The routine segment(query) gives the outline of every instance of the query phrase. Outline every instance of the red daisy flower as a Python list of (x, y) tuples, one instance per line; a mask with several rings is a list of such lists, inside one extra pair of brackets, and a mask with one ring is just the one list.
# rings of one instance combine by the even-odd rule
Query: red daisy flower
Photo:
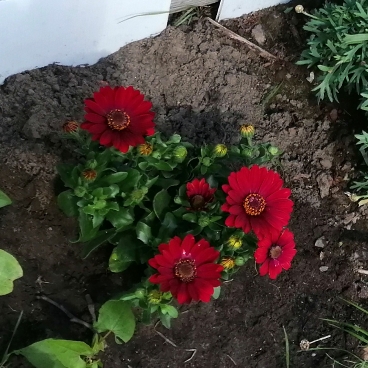
[(189, 233), (182, 241), (178, 236), (171, 239), (168, 244), (161, 244), (158, 249), (160, 253), (148, 261), (149, 265), (159, 271), (149, 278), (150, 283), (159, 284), (162, 292), (170, 292), (176, 298), (180, 304), (189, 303), (193, 300), (198, 301), (209, 302), (214, 291), (214, 287), (220, 286), (219, 279), (223, 270), (222, 266), (213, 262), (219, 257), (219, 252), (214, 249), (206, 240), (202, 239), (196, 242), (194, 236)]
[(212, 202), (214, 198), (214, 194), (217, 188), (210, 188), (209, 184), (208, 184), (203, 177), (201, 180), (195, 179), (191, 182), (187, 183), (186, 187), (187, 191), (186, 193), (190, 203), (191, 209), (195, 211), (200, 211), (204, 210), (208, 203)]
[(250, 168), (244, 167), (238, 172), (233, 172), (229, 175), (228, 180), (229, 184), (223, 185), (222, 188), (227, 195), (226, 199), (226, 203), (222, 205), (221, 210), (231, 213), (225, 221), (226, 226), (240, 228), (246, 233), (253, 230), (257, 237), (261, 237), (274, 232), (278, 234), (284, 226), (288, 223), (292, 209), (293, 203), (289, 198), (291, 193), (290, 189), (282, 188), (283, 182), (279, 175), (274, 171), (254, 165)]
[(113, 146), (125, 154), (129, 150), (129, 146), (135, 146), (145, 143), (144, 135), (154, 135), (154, 128), (155, 124), (153, 123), (154, 113), (149, 110), (152, 108), (152, 103), (148, 101), (144, 101), (144, 95), (132, 87), (117, 87), (113, 88), (106, 86), (95, 92), (93, 99), (85, 99), (85, 121), (80, 127), (90, 132), (93, 140), (98, 140), (100, 144), (109, 147)]
[(280, 234), (266, 237), (258, 242), (258, 247), (254, 255), (256, 263), (263, 263), (259, 270), (261, 277), (268, 273), (271, 279), (275, 279), (281, 273), (282, 269), (287, 270), (291, 267), (291, 262), (297, 252), (295, 248), (294, 236), (292, 232), (286, 229)]

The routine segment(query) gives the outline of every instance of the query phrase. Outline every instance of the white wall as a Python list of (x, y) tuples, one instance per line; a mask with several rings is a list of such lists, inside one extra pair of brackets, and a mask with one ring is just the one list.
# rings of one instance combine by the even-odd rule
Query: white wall
[(273, 6), (280, 4), (289, 2), (291, 0), (222, 0), (219, 9), (217, 17), (218, 21), (231, 18), (239, 17), (246, 14), (265, 8)]
[[(8, 76), (25, 70), (44, 66), (56, 62), (67, 65), (92, 64), (104, 57), (116, 51), (127, 43), (159, 33), (166, 27), (171, 0), (34, 0), (5, 0), (0, 2), (0, 84)], [(141, 16), (118, 23), (132, 15), (137, 15), (152, 12), (164, 12), (161, 14)]]

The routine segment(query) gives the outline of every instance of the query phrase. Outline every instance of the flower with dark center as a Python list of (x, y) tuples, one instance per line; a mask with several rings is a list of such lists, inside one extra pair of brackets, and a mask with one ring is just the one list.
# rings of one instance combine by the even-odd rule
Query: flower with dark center
[(273, 234), (270, 236), (264, 238), (258, 242), (258, 247), (254, 255), (256, 263), (262, 264), (259, 270), (261, 276), (267, 275), (268, 273), (271, 279), (276, 279), (283, 269), (288, 270), (291, 266), (291, 262), (297, 252), (295, 246), (294, 236), (292, 232), (286, 229), (280, 234)]
[(214, 291), (214, 288), (220, 286), (220, 279), (223, 266), (215, 263), (220, 253), (212, 247), (206, 240), (202, 239), (196, 242), (194, 236), (189, 233), (182, 241), (178, 236), (171, 239), (168, 244), (161, 244), (158, 249), (160, 253), (148, 261), (149, 265), (158, 271), (148, 279), (152, 284), (160, 284), (160, 291), (165, 292), (170, 291), (174, 298), (176, 298), (180, 304), (189, 303), (192, 301), (198, 301), (209, 302)]
[(138, 151), (140, 155), (145, 156), (149, 156), (153, 151), (153, 145), (149, 143), (145, 142), (147, 143), (142, 144), (138, 146)]
[(152, 103), (148, 101), (144, 101), (144, 95), (132, 87), (117, 87), (113, 88), (106, 86), (95, 92), (93, 98), (85, 100), (85, 122), (81, 124), (81, 128), (86, 130), (92, 134), (92, 139), (100, 142), (100, 144), (108, 147), (112, 146), (124, 153), (128, 151), (130, 146), (136, 146), (145, 144), (145, 136), (154, 135), (154, 122), (153, 124), (154, 113), (150, 111), (152, 107)]
[(84, 169), (81, 174), (84, 179), (88, 181), (92, 181), (96, 179), (97, 175), (97, 172), (95, 170), (91, 169)]
[(186, 193), (190, 204), (190, 208), (194, 211), (202, 211), (206, 209), (206, 206), (214, 200), (214, 194), (217, 188), (210, 188), (209, 184), (205, 180), (203, 177), (200, 181), (196, 178), (191, 182), (187, 183), (186, 188), (187, 189)]
[(230, 214), (225, 221), (226, 226), (240, 228), (246, 233), (249, 233), (252, 229), (258, 238), (273, 233), (279, 234), (283, 227), (287, 225), (292, 211), (293, 203), (289, 198), (291, 193), (290, 189), (282, 188), (283, 182), (278, 173), (255, 165), (250, 168), (244, 167), (239, 171), (231, 173), (228, 178), (228, 184), (222, 186), (222, 188), (227, 195), (225, 204), (221, 206), (221, 210)]
[(65, 122), (62, 127), (63, 132), (69, 134), (77, 132), (79, 128), (79, 124), (75, 121), (70, 120)]

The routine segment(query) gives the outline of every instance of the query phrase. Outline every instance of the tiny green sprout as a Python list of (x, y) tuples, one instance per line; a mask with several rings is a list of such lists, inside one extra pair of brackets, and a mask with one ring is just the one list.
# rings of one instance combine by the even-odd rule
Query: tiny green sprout
[(242, 257), (236, 257), (235, 260), (235, 265), (239, 267), (244, 265), (246, 262), (246, 260)]
[(173, 157), (176, 162), (180, 163), (184, 161), (186, 157), (188, 152), (187, 151), (186, 147), (180, 145), (176, 147), (173, 152)]

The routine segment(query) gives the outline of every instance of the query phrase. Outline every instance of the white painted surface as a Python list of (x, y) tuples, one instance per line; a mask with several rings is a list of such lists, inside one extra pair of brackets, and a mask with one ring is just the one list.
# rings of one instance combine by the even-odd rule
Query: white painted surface
[(249, 14), (249, 13), (269, 7), (278, 5), (280, 4), (289, 2), (291, 0), (222, 0), (220, 4), (219, 10), (217, 16), (218, 21), (226, 19), (239, 17), (245, 14)]
[(171, 6), (170, 11), (172, 12), (176, 12), (181, 11), (193, 6), (204, 6), (218, 2), (220, 0), (172, 0), (171, 2)]
[[(66, 65), (93, 64), (101, 58), (113, 53), (126, 44), (159, 33), (166, 27), (171, 0), (15, 0), (5, 0), (0, 2), (0, 84), (9, 75), (38, 67), (42, 67), (55, 62)], [(130, 16), (162, 11), (162, 14), (140, 16), (120, 22)]]

